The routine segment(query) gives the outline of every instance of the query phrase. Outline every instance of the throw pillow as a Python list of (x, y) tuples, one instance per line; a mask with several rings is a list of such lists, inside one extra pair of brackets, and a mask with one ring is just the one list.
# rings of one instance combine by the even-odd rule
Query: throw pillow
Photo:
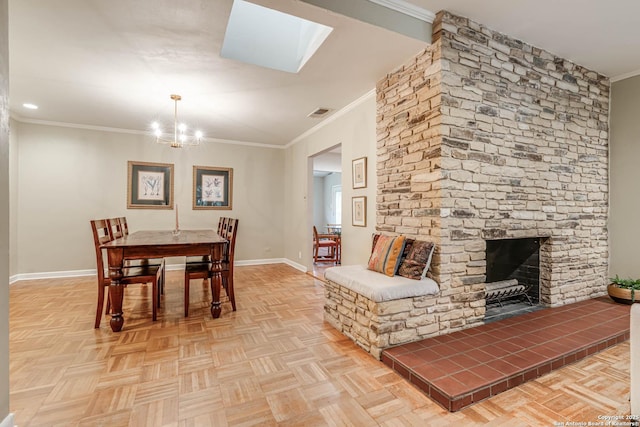
[(391, 277), (394, 276), (398, 268), (400, 260), (400, 256), (403, 251), (405, 240), (404, 236), (381, 236), (378, 239), (375, 247), (371, 255), (368, 265), (368, 269), (379, 272)]
[(401, 264), (398, 270), (398, 275), (416, 280), (422, 280), (426, 275), (430, 265), (432, 256), (435, 246), (432, 242), (430, 242), (415, 240), (412, 245), (408, 254)]
[(372, 245), (371, 252), (373, 252), (375, 248), (376, 244), (378, 240), (381, 235), (382, 234), (376, 233), (375, 232), (372, 236)]
[(407, 257), (415, 240), (410, 238), (405, 238), (405, 245), (402, 254), (401, 253), (399, 267), (402, 263)]

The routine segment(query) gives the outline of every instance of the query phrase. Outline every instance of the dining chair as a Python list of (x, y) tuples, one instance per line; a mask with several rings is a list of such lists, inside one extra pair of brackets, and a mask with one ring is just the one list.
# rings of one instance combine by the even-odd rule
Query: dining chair
[[(105, 268), (104, 253), (100, 246), (113, 240), (110, 223), (108, 219), (90, 220), (93, 235), (96, 258), (98, 285), (98, 299), (97, 303), (95, 323), (94, 327), (99, 329), (104, 310), (104, 297), (111, 282), (108, 273)], [(155, 265), (125, 266), (123, 269), (123, 276), (120, 282), (123, 286), (131, 284), (141, 284), (152, 283), (152, 318), (155, 322), (157, 318), (157, 308), (160, 307), (160, 290), (164, 282), (164, 259), (160, 265)], [(110, 301), (107, 295), (107, 303), (106, 312), (110, 311)]]
[(222, 283), (231, 302), (233, 311), (236, 311), (236, 307), (234, 287), (234, 271), (235, 247), (237, 232), (239, 221), (238, 219), (228, 218), (225, 238), (228, 240), (227, 253), (223, 260), (222, 267)]
[[(190, 256), (186, 257), (185, 264), (196, 264), (206, 262), (210, 262), (210, 258), (209, 254), (204, 256)], [(224, 217), (220, 217), (219, 219), (217, 231), (218, 235), (225, 237), (227, 228), (227, 223), (232, 218)]]
[[(112, 240), (126, 236), (128, 237), (129, 231), (126, 217), (120, 217), (116, 218), (112, 218), (108, 219), (109, 231), (110, 231)], [(145, 258), (141, 259), (129, 259), (125, 260), (125, 266), (130, 267), (137, 267), (147, 265), (159, 265), (164, 262), (163, 258)]]
[[(232, 306), (232, 310), (236, 312), (236, 307), (233, 276), (234, 272), (235, 245), (239, 220), (231, 218), (226, 218), (226, 224), (223, 236), (228, 241), (223, 254), (223, 259), (220, 268), (222, 279), (222, 285), (226, 292)], [(197, 279), (207, 280), (212, 278), (211, 269), (212, 267), (211, 262), (195, 262), (185, 264), (185, 284), (184, 307), (185, 317), (188, 317), (189, 307), (189, 299), (190, 281)]]
[(218, 229), (218, 234), (222, 236), (226, 233), (227, 224), (230, 219), (231, 218), (225, 217), (221, 217), (219, 218)]
[(119, 217), (118, 220), (120, 224), (123, 235), (126, 236), (129, 234), (128, 223), (126, 217)]
[[(340, 247), (339, 235), (333, 234), (319, 234), (316, 227), (313, 225), (313, 246), (314, 264), (320, 262), (330, 262), (339, 263)], [(320, 251), (324, 247), (327, 251), (327, 255), (320, 255)]]
[(121, 223), (120, 218), (108, 218), (107, 221), (109, 231), (112, 240), (120, 238), (124, 236), (124, 232), (123, 232)]

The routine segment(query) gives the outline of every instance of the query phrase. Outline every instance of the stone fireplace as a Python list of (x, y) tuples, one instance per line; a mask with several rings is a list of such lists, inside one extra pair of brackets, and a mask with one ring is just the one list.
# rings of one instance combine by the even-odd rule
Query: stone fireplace
[(376, 230), (436, 242), (430, 276), (440, 284), (441, 293), (426, 305), (425, 312), (434, 313), (440, 334), (482, 323), (485, 312), (485, 284), (491, 279), (487, 270), (487, 241), (545, 238), (540, 241), (539, 302), (546, 306), (557, 306), (606, 294), (608, 253), (608, 117), (610, 84), (606, 77), (462, 17), (440, 11), (434, 23), (433, 45), (377, 83), (377, 171)]

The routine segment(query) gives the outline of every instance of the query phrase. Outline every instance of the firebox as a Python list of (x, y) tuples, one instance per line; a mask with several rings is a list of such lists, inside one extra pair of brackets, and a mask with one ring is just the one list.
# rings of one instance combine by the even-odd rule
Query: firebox
[(542, 237), (530, 238), (491, 240), (486, 240), (486, 283), (492, 283), (516, 279), (517, 283), (524, 286), (530, 301), (534, 304), (538, 304), (540, 300), (540, 248)]

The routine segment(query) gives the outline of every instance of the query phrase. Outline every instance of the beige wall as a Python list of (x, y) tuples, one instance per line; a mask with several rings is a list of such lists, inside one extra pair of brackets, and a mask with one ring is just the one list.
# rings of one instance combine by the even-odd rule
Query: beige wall
[(10, 277), (17, 273), (17, 242), (18, 241), (16, 228), (17, 220), (17, 209), (18, 207), (17, 200), (18, 154), (17, 133), (15, 129), (16, 124), (14, 120), (10, 120), (10, 129), (13, 129), (10, 133), (9, 140), (9, 183), (10, 201), (9, 205), (10, 213), (9, 217), (10, 223), (10, 232), (9, 271)]
[[(175, 220), (175, 210), (126, 209), (127, 160), (175, 164), (174, 197), (179, 207), (181, 229), (217, 226), (219, 216), (232, 216), (240, 219), (236, 256), (238, 261), (283, 258), (283, 187), (284, 151), (279, 149), (205, 142), (201, 147), (178, 150), (151, 142), (147, 136), (140, 135), (13, 122), (19, 146), (17, 173), (17, 251), (16, 274), (96, 269), (89, 219), (127, 215), (131, 230), (173, 228)], [(192, 165), (234, 167), (233, 196), (233, 210), (192, 210)]]
[[(375, 112), (375, 95), (372, 93), (354, 103), (352, 108), (309, 135), (302, 138), (286, 150), (285, 219), (287, 226), (285, 230), (285, 257), (311, 269), (312, 223), (311, 197), (312, 185), (312, 164), (308, 158), (342, 143), (343, 234), (342, 265), (366, 263), (369, 257), (371, 236), (375, 228), (375, 205), (376, 183), (375, 167), (376, 159)], [(365, 156), (368, 158), (367, 179), (367, 189), (352, 190), (351, 178), (351, 160)], [(352, 196), (367, 196), (367, 227), (351, 227), (351, 208)], [(297, 257), (300, 251), (303, 258)]]
[[(285, 150), (241, 145), (207, 143), (197, 148), (178, 150), (156, 145), (143, 135), (54, 126), (12, 121), (12, 153), (11, 173), (12, 197), (15, 201), (12, 228), (11, 276), (45, 273), (63, 273), (95, 269), (89, 219), (126, 215), (132, 229), (161, 229), (173, 226), (175, 211), (126, 209), (127, 160), (173, 163), (175, 170), (175, 200), (179, 207), (181, 228), (200, 228), (216, 223), (220, 215), (238, 217), (240, 221), (236, 256), (239, 262), (285, 258), (311, 268), (311, 204), (307, 204), (311, 172), (309, 157), (342, 143), (343, 229), (343, 263), (365, 263), (369, 256), (371, 234), (375, 227), (375, 95), (369, 94), (348, 111)], [(234, 167), (233, 211), (192, 211), (192, 165)], [(351, 160), (364, 156), (368, 157), (368, 185), (366, 189), (353, 190), (351, 180)], [(353, 195), (367, 195), (367, 228), (351, 226), (351, 199)], [(59, 242), (65, 242), (63, 251), (57, 250)]]
[(609, 276), (613, 276), (617, 274), (622, 277), (629, 277), (640, 278), (640, 264), (638, 260), (638, 241), (640, 241), (640, 226), (638, 222), (638, 212), (640, 212), (640, 197), (638, 188), (640, 153), (640, 122), (637, 115), (640, 110), (640, 76), (618, 81), (612, 84), (610, 124), (611, 130), (610, 157), (610, 209), (609, 232), (610, 253)]
[(9, 228), (10, 204), (9, 177), (9, 110), (8, 106), (9, 96), (8, 31), (8, 0), (0, 0), (0, 423), (4, 421), (9, 413), (9, 251), (10, 247), (9, 238), (10, 232)]

